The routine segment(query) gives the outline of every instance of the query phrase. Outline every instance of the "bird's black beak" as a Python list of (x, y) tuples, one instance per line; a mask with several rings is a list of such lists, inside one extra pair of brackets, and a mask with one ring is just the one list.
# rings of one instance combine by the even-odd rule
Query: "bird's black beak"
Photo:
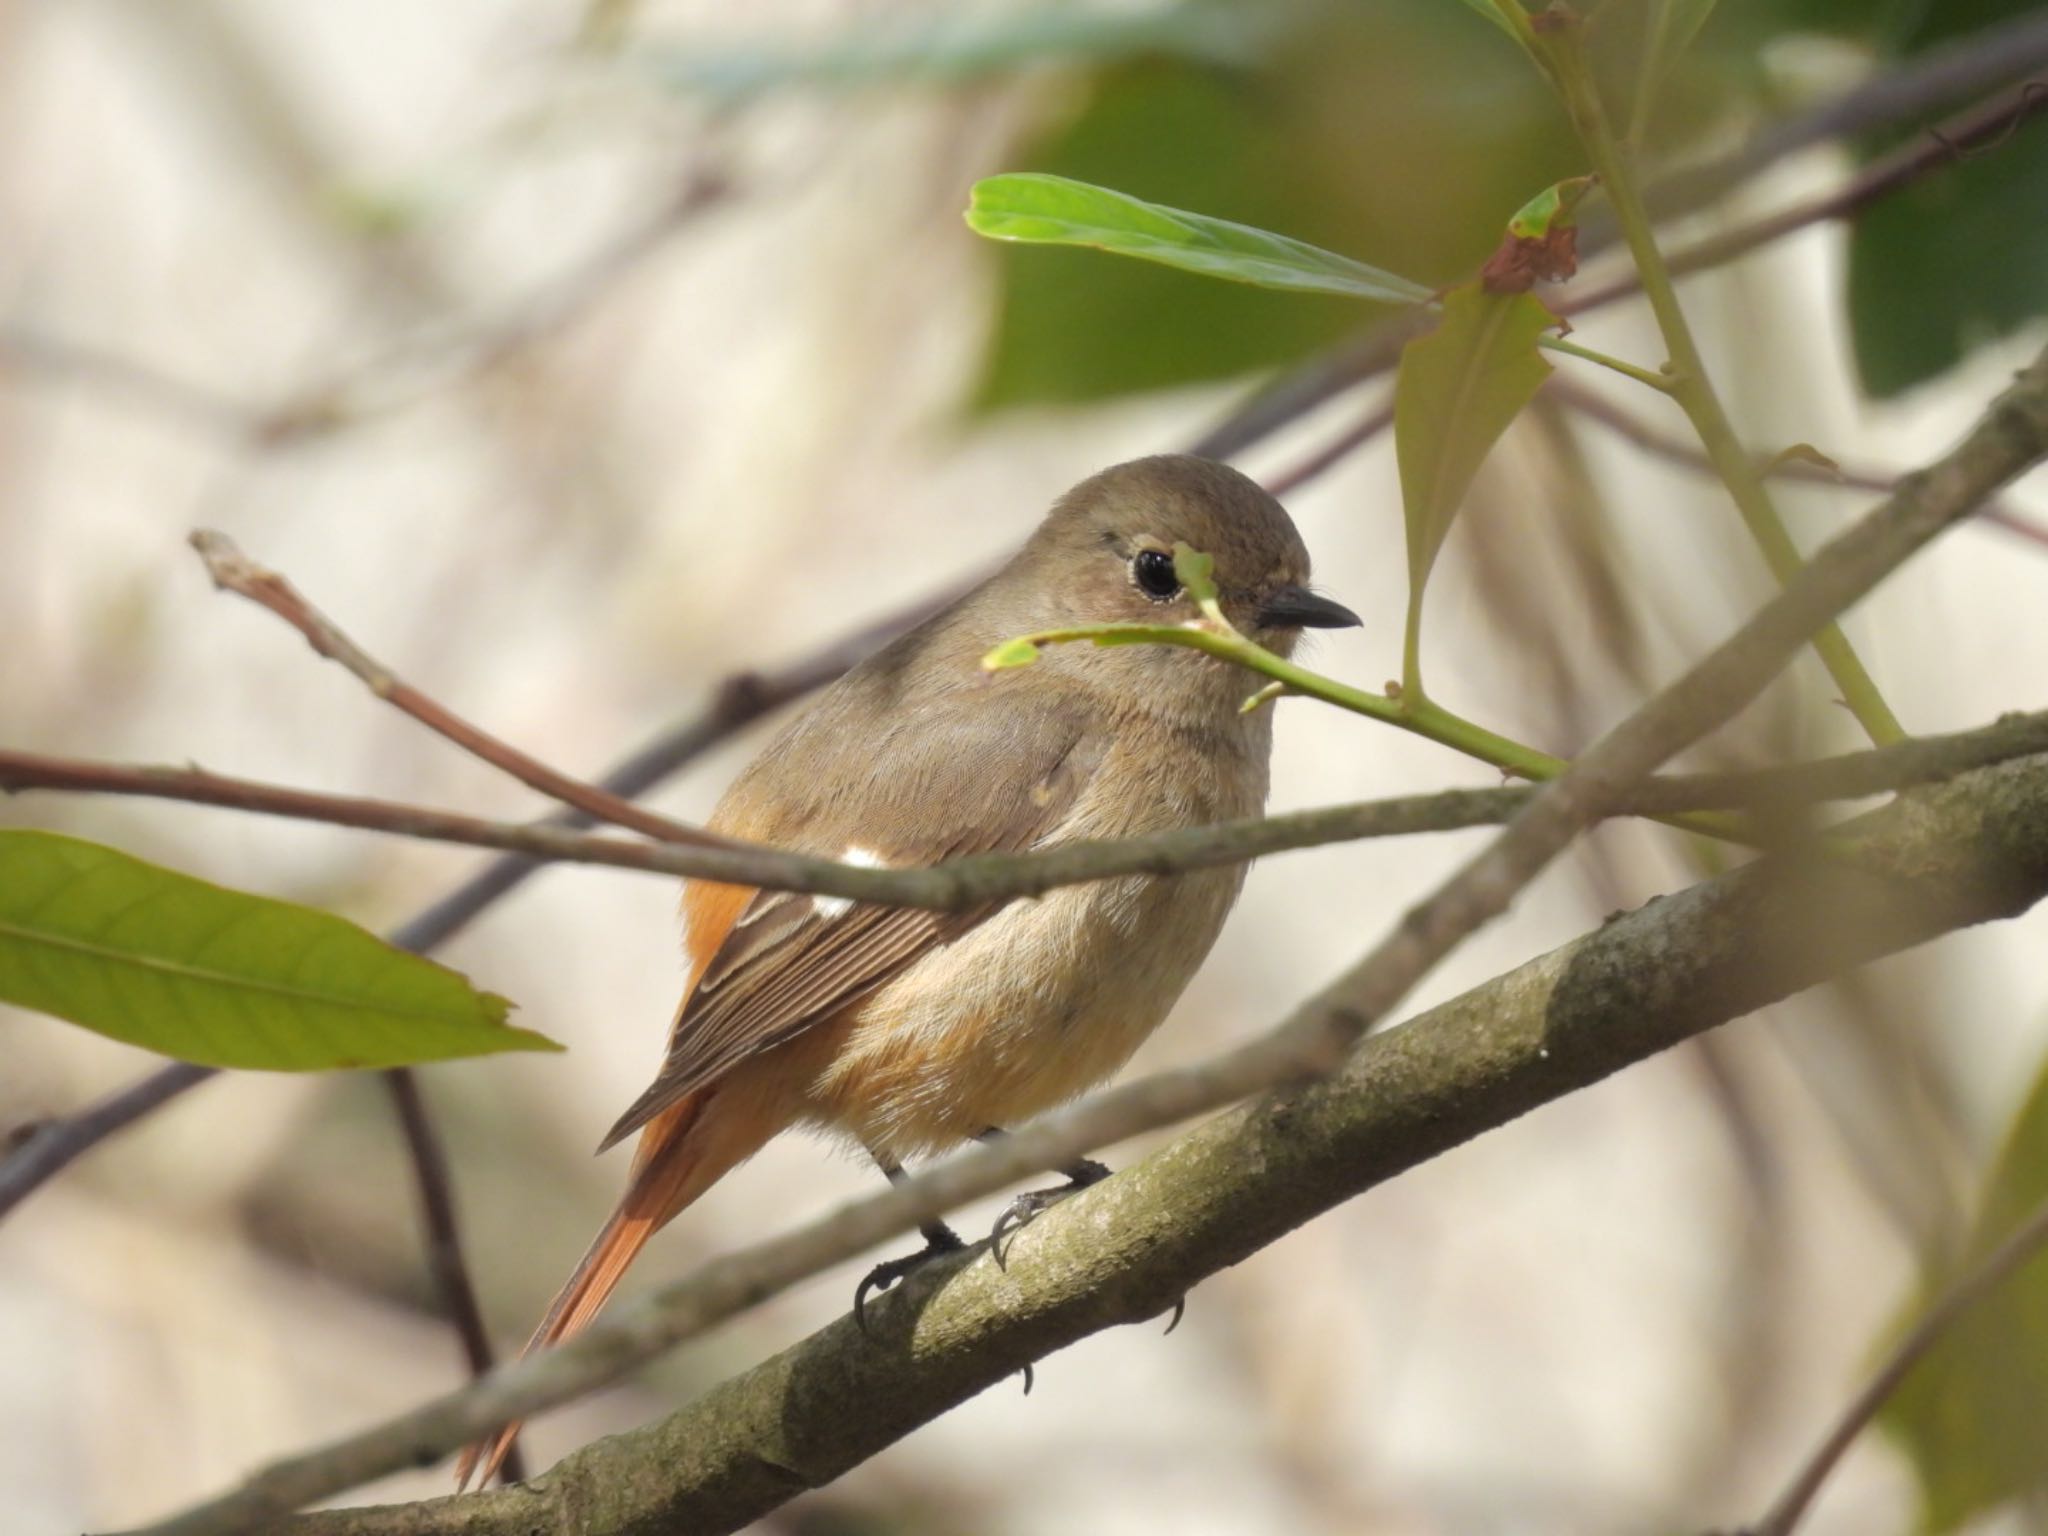
[(1340, 604), (1297, 586), (1284, 586), (1272, 592), (1259, 607), (1256, 620), (1261, 627), (1278, 628), (1322, 628), (1329, 629), (1359, 626), (1362, 622), (1358, 615)]

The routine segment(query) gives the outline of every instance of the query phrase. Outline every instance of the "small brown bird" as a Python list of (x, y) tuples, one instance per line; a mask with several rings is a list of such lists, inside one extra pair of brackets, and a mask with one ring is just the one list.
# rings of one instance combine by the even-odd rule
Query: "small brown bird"
[[(1306, 588), (1310, 559), (1286, 511), (1257, 484), (1227, 466), (1187, 456), (1160, 456), (1111, 467), (1068, 492), (1002, 572), (842, 677), (779, 734), (727, 791), (707, 825), (733, 837), (874, 866), (914, 866), (972, 852), (1029, 850), (1078, 839), (1124, 838), (1259, 813), (1267, 795), (1272, 711), (1240, 709), (1252, 687), (1244, 671), (1186, 648), (1061, 646), (1022, 671), (987, 674), (981, 658), (1011, 636), (1107, 621), (1187, 622), (1200, 616), (1175, 573), (1176, 543), (1209, 554), (1223, 612), (1241, 631), (1285, 655), (1302, 627), (1350, 627), (1358, 617)], [(688, 979), (657, 1078), (612, 1128), (603, 1147), (640, 1132), (626, 1191), (526, 1347), (546, 1347), (586, 1327), (651, 1235), (782, 1130), (807, 1124), (857, 1141), (892, 1180), (908, 1158), (995, 1133), (1074, 1096), (1114, 1073), (1162, 1020), (1210, 949), (1244, 879), (1241, 865), (1165, 877), (1121, 877), (952, 914), (689, 880), (682, 895)], [(962, 1242), (942, 1223), (929, 1224), (923, 1251), (874, 1270), (855, 1298)], [(458, 1475), (491, 1477), (511, 1440), (512, 1429), (465, 1454)], [(1067, 1170), (1068, 1186), (1019, 1199), (1020, 1216), (1107, 1172), (1087, 1161)]]

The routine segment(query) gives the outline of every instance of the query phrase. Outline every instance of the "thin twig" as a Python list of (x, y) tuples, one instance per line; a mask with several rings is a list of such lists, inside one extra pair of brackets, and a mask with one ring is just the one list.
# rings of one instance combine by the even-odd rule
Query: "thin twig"
[(1788, 585), (1727, 640), (1607, 734), (1353, 968), (1259, 1040), (1204, 1063), (1138, 1080), (1041, 1120), (996, 1144), (978, 1146), (822, 1219), (708, 1265), (698, 1274), (617, 1311), (578, 1338), (364, 1431), (276, 1462), (242, 1485), (149, 1529), (149, 1536), (217, 1536), (254, 1529), (308, 1503), (448, 1452), (506, 1423), (586, 1393), (741, 1310), (914, 1225), (1019, 1178), (1132, 1135), (1230, 1104), (1264, 1088), (1328, 1074), (1438, 960), (1508, 904), (1616, 794), (1751, 702), (1820, 629), (2005, 482), (2048, 454), (2048, 351), (2043, 352), (1949, 455), (1907, 481), (1879, 507), (1817, 552)]
[[(1999, 24), (1983, 27), (1918, 54), (1808, 112), (1758, 128), (1746, 145), (1711, 165), (1674, 176), (1648, 195), (1661, 216), (1700, 206), (1771, 165), (1814, 145), (1871, 137), (1966, 100), (2002, 90), (2048, 68), (2048, 15), (2026, 10)], [(1940, 131), (1952, 140), (1959, 137), (1957, 129), (1945, 124)]]
[[(765, 846), (699, 849), (577, 833), (556, 823), (498, 823), (406, 804), (325, 795), (218, 776), (195, 768), (134, 767), (0, 751), (0, 794), (50, 789), (169, 799), (519, 853), (534, 861), (575, 863), (942, 910), (962, 910), (1079, 883), (1131, 875), (1179, 873), (1335, 843), (1452, 831), (1506, 822), (1535, 799), (1533, 786), (1438, 791), (1187, 828), (1124, 840), (1078, 841), (1018, 854), (978, 854), (911, 869), (882, 869), (812, 858)], [(1603, 806), (1602, 817), (1726, 810), (1785, 812), (1832, 800), (1868, 798), (2017, 756), (2048, 752), (2048, 712), (2013, 715), (1976, 731), (1932, 736), (1788, 766), (1647, 779)]]
[(870, 1334), (844, 1316), (654, 1423), (586, 1445), (524, 1488), (398, 1505), (334, 1509), (266, 1524), (265, 1536), (521, 1536), (574, 1529), (582, 1536), (675, 1530), (711, 1536), (752, 1526), (803, 1488), (818, 1488), (1024, 1365), (1107, 1328), (1156, 1316), (1200, 1281), (1252, 1256), (1292, 1229), (1476, 1136), (1744, 1014), (1974, 922), (2014, 917), (2048, 895), (2048, 764), (2036, 759), (1971, 776), (1859, 821), (1857, 865), (1775, 858), (1653, 901), (1364, 1043), (1337, 1077), (1274, 1094), (1194, 1127), (1035, 1223), (1011, 1265), (999, 1271), (978, 1248), (924, 1268), (870, 1312)]
[[(472, 1379), (486, 1375), (496, 1363), (461, 1240), (445, 1151), (422, 1096), (416, 1073), (402, 1068), (382, 1073), (412, 1163), (429, 1268), (458, 1338)], [(516, 1437), (507, 1446), (499, 1468), (501, 1479), (511, 1484), (525, 1481), (524, 1459)]]
[(2042, 81), (2029, 81), (1931, 127), (1899, 147), (1868, 162), (1840, 186), (1777, 213), (1685, 247), (1668, 259), (1674, 275), (1721, 266), (1784, 236), (1814, 224), (1848, 218), (1930, 173), (1960, 162), (1967, 153), (2000, 149), (2047, 104)]
[(534, 789), (599, 820), (637, 831), (666, 843), (715, 848), (734, 846), (728, 839), (657, 814), (598, 787), (562, 774), (461, 718), (375, 661), (279, 574), (247, 558), (224, 533), (198, 529), (189, 538), (217, 586), (251, 600), (296, 628), (318, 654), (341, 665), (382, 699), (472, 755)]
[(211, 1068), (176, 1062), (72, 1115), (43, 1121), (10, 1137), (9, 1151), (0, 1164), (0, 1220), (29, 1194), (92, 1147), (215, 1074)]
[(1744, 1536), (1789, 1536), (1837, 1462), (1918, 1364), (1960, 1318), (2035, 1257), (2048, 1242), (2048, 1201), (2043, 1201), (2017, 1230), (1941, 1296), (1899, 1341), (1801, 1467), (1795, 1478), (1759, 1522), (1745, 1530)]
[(8, 326), (0, 328), (0, 378), (12, 374), (59, 380), (74, 380), (101, 388), (116, 398), (124, 397), (176, 423), (250, 444), (262, 443), (270, 437), (264, 417), (237, 400), (143, 362), (90, 346)]
[[(1711, 473), (1712, 466), (1695, 442), (1662, 431), (1615, 403), (1604, 394), (1560, 373), (1545, 382), (1544, 388), (1578, 412), (1650, 454), (1703, 473)], [(1824, 464), (1794, 455), (1766, 465), (1766, 473), (1775, 478), (1883, 494), (1894, 488), (1900, 476), (1833, 461)], [(1995, 498), (1980, 509), (1975, 518), (2031, 542), (2048, 547), (2048, 530)]]
[[(715, 689), (710, 704), (698, 714), (664, 732), (619, 763), (599, 781), (610, 793), (639, 795), (758, 718), (830, 681), (933, 610), (927, 601), (847, 635), (782, 669), (734, 674)], [(87, 1110), (42, 1122), (0, 1159), (0, 1217), (99, 1142), (214, 1075), (213, 1069), (173, 1062)], [(397, 947), (424, 954), (434, 951), (546, 864), (524, 855), (510, 854), (498, 858), (394, 930), (389, 939)], [(589, 817), (566, 810), (552, 819), (557, 827), (587, 826)]]
[(1298, 463), (1267, 482), (1267, 489), (1276, 498), (1290, 495), (1326, 472), (1386, 430), (1393, 422), (1393, 405), (1389, 400), (1370, 409), (1352, 426)]

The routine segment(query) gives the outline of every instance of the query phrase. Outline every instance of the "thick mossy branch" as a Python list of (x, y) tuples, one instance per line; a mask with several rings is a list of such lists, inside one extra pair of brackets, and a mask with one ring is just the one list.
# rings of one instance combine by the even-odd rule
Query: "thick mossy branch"
[[(790, 1232), (707, 1264), (694, 1276), (620, 1308), (577, 1339), (355, 1434), (271, 1464), (235, 1488), (148, 1528), (149, 1536), (206, 1536), (288, 1528), (287, 1513), (407, 1465), (426, 1465), (500, 1425), (586, 1393), (720, 1321), (921, 1221), (1090, 1149), (1262, 1095), (1274, 1085), (1337, 1079), (1356, 1088), (1356, 1047), (1425, 974), (1472, 931), (1498, 914), (1577, 835), (1665, 760), (1734, 716), (1766, 687), (1810, 636), (2019, 473), (2048, 456), (2048, 352), (2044, 352), (1941, 460), (1902, 480), (1884, 503), (1817, 552), (1790, 584), (1735, 633), (1588, 748), (1562, 777), (1543, 788), (1491, 843), (1413, 909), (1354, 965), (1263, 1036), (1201, 1064), (1158, 1073), (1094, 1096)], [(2044, 868), (2039, 794), (2018, 823), (1997, 818), (2012, 807), (1996, 795), (1938, 846), (1918, 847), (1910, 877), (1820, 867), (1815, 850), (1788, 868), (1785, 856), (1735, 878), (1792, 885), (1796, 900), (1770, 907), (1737, 947), (1717, 952), (1721, 978), (1677, 962), (1688, 935), (1650, 933), (1647, 981), (1617, 975), (1616, 1046), (1573, 1038), (1598, 1032), (1546, 998), (1497, 1049), (1486, 1030), (1450, 1034), (1470, 1053), (1366, 1121), (1396, 1154), (1351, 1158), (1303, 1202), (1256, 1191), (1243, 1217), (1283, 1230), (1368, 1183), (1701, 1028), (1879, 952), (2037, 900)], [(1249, 1251), (1212, 1220), (1165, 1239), (1169, 1294)], [(1132, 1278), (1109, 1275), (1078, 1316), (1039, 1321), (1029, 1341), (1047, 1349), (1097, 1328), (1103, 1309), (1129, 1310)], [(968, 1358), (953, 1396), (908, 1391), (901, 1413), (920, 1421), (965, 1394), (984, 1373)], [(1366, 1052), (1373, 1067), (1434, 1044), (1434, 1030), (1417, 1030)], [(1988, 769), (1914, 800), (1948, 807), (1956, 785), (2004, 786), (2006, 769)], [(1041, 1315), (1016, 1311), (987, 1322), (998, 1345)], [(1629, 995), (1682, 970), (1673, 1004)], [(1139, 1287), (1159, 1284), (1149, 1253), (1131, 1267)], [(1175, 1252), (1184, 1238), (1214, 1235), (1207, 1253)], [(1787, 931), (1798, 937), (1781, 962), (1768, 943)], [(1239, 1167), (1265, 1167), (1259, 1147), (1238, 1150)], [(1664, 1026), (1661, 1036), (1637, 1039), (1645, 1012)], [(1855, 916), (1858, 926), (1812, 928), (1840, 912)], [(1835, 857), (1849, 834), (1839, 829), (1826, 842)], [(1980, 840), (1989, 864), (1968, 859)], [(1887, 922), (1884, 897), (1904, 915)]]
[(510, 1536), (570, 1530), (605, 1536), (734, 1531), (807, 1488), (820, 1486), (1018, 1368), (1104, 1328), (1156, 1316), (1201, 1279), (1240, 1261), (1329, 1208), (1458, 1144), (1696, 1034), (1872, 960), (1966, 925), (2019, 913), (2048, 893), (2048, 756), (1977, 770), (1862, 819), (1853, 862), (1780, 856), (1654, 902), (1364, 1044), (1338, 1076), (1230, 1111), (1183, 1135), (1139, 1165), (1052, 1210), (1020, 1237), (1003, 1273), (979, 1250), (935, 1266), (875, 1305), (872, 1341), (842, 1319), (654, 1426), (592, 1444), (527, 1486), (409, 1505), (321, 1512), (274, 1523), (288, 1536)]

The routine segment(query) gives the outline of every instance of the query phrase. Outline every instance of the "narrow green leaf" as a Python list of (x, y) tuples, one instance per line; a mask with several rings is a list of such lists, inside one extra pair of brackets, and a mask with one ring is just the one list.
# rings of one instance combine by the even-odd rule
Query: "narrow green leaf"
[(284, 1070), (385, 1067), (503, 1051), (561, 1049), (542, 1035), (506, 1025), (507, 1001), (475, 989), (458, 973), (390, 946), (351, 922), (308, 908), (217, 886), (90, 842), (41, 831), (0, 830), (0, 1000), (48, 1013), (167, 1056), (218, 1067)]
[[(2037, 1254), (1954, 1324), (1908, 1376), (1881, 1413), (1879, 1423), (1908, 1456), (1922, 1492), (1922, 1530), (1940, 1535), (1972, 1524), (1977, 1516), (2018, 1499), (2048, 1497), (2048, 1455), (2044, 1455), (2043, 1426), (2048, 1424), (2048, 1254)], [(2038, 1075), (1995, 1166), (1982, 1209), (1962, 1253), (1927, 1277), (1920, 1294), (1896, 1322), (1891, 1337), (1913, 1322), (1931, 1300), (1998, 1246), (2048, 1195), (2048, 1069)]]
[(1528, 15), (1512, 0), (1463, 0), (1467, 6), (1494, 24), (1526, 50), (1530, 47)]
[(1395, 390), (1396, 449), (1403, 498), (1409, 568), (1411, 657), (1423, 591), (1435, 558), (1485, 455), (1552, 370), (1536, 348), (1540, 336), (1558, 322), (1531, 294), (1491, 294), (1469, 284), (1445, 296), (1442, 324), (1404, 347)]
[(1596, 183), (1597, 177), (1577, 176), (1553, 184), (1526, 203), (1509, 221), (1508, 232), (1513, 238), (1540, 240), (1552, 235), (1555, 231), (1572, 226), (1577, 206)]
[(1717, 0), (1663, 0), (1669, 18), (1665, 25), (1662, 57), (1659, 64), (1660, 76), (1668, 71), (1684, 53), (1688, 51), (1716, 7)]
[(1671, 74), (1715, 8), (1716, 0), (1649, 0), (1654, 8), (1638, 62), (1634, 105), (1630, 133), (1640, 139)]
[(1219, 596), (1213, 580), (1213, 557), (1184, 544), (1175, 544), (1173, 552), (1174, 569), (1176, 577), (1198, 605), (1215, 602)]
[(983, 669), (991, 672), (1030, 665), (1039, 659), (1039, 646), (1028, 637), (1019, 637), (1006, 641), (987, 652), (981, 662)]
[(1333, 294), (1384, 303), (1422, 303), (1432, 296), (1425, 286), (1318, 247), (1270, 232), (1153, 203), (1086, 183), (1040, 173), (1015, 173), (983, 179), (973, 187), (966, 222), (987, 238), (1026, 243), (1085, 246), (1259, 287)]

